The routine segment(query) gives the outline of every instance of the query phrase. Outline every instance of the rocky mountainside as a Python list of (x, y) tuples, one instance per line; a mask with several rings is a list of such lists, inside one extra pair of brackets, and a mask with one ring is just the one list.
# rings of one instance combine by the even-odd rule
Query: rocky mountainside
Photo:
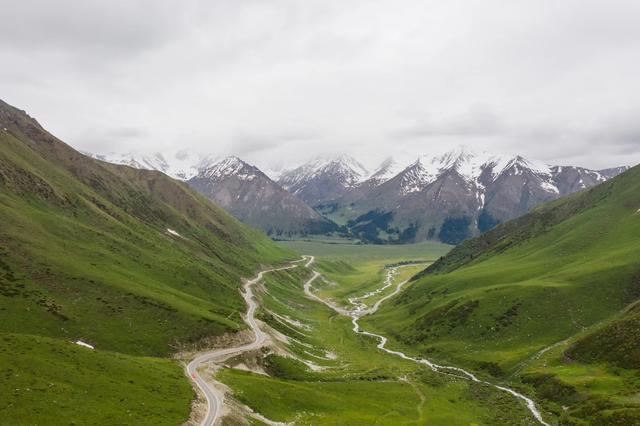
[[(364, 178), (354, 169), (337, 174), (331, 170), (325, 174), (323, 169), (313, 169), (310, 164), (287, 173), (281, 183), (338, 222), (346, 222), (354, 234), (362, 239), (375, 242), (392, 241), (402, 242), (435, 239), (454, 244), (493, 227), (497, 224), (524, 214), (540, 204), (601, 183), (625, 170), (623, 167), (601, 171), (595, 171), (577, 167), (554, 167), (518, 156), (493, 155), (485, 153), (477, 154), (462, 147), (440, 155), (424, 155), (404, 168), (392, 159), (387, 159), (369, 178)], [(329, 194), (323, 194), (317, 186), (328, 180), (340, 187)], [(357, 175), (359, 180), (339, 179), (335, 177)], [(342, 169), (346, 169), (348, 163), (341, 162)], [(311, 169), (314, 173), (299, 173)]]
[(188, 180), (188, 184), (244, 222), (253, 226), (264, 230), (273, 237), (323, 233), (333, 232), (337, 227), (334, 223), (320, 215), (303, 201), (281, 187), (257, 168), (235, 157), (231, 156), (207, 167), (201, 168), (197, 175)]
[(365, 167), (352, 157), (344, 155), (319, 157), (293, 170), (284, 172), (277, 182), (284, 188), (309, 204), (315, 206), (343, 199), (346, 195), (357, 188), (370, 175)]

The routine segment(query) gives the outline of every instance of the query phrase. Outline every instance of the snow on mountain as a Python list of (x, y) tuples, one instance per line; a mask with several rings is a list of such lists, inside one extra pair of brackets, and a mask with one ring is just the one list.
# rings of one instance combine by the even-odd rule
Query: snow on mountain
[(601, 175), (606, 179), (609, 179), (618, 175), (630, 169), (632, 167), (628, 166), (619, 166), (621, 167), (616, 167), (600, 170), (597, 172)]
[(250, 166), (237, 157), (235, 156), (229, 156), (218, 162), (206, 167), (202, 167), (198, 175), (201, 177), (208, 178), (214, 180), (220, 180), (229, 176), (236, 176), (238, 179), (251, 181), (257, 177), (258, 170), (254, 167)]
[[(481, 188), (495, 180), (501, 175), (509, 173), (517, 175), (527, 172), (538, 178), (550, 192), (559, 192), (552, 182), (552, 168), (540, 161), (526, 159), (520, 156), (497, 155), (485, 152), (477, 153), (465, 148), (458, 148), (441, 154), (426, 154), (419, 156), (415, 162), (398, 173), (402, 180), (402, 192), (406, 194), (419, 191), (436, 180), (446, 172), (454, 171), (468, 183), (473, 184)], [(380, 177), (376, 183), (380, 185), (386, 181)], [(383, 175), (389, 180), (395, 176)]]
[(516, 170), (530, 169), (534, 174), (549, 176), (551, 168), (540, 162), (529, 160), (519, 157), (492, 154), (486, 152), (476, 153), (464, 147), (460, 147), (443, 153), (435, 153), (423, 154), (411, 162), (400, 162), (392, 158), (386, 159), (370, 177), (368, 181), (376, 185), (380, 185), (399, 175), (403, 175), (404, 183), (403, 187), (406, 193), (414, 192), (431, 183), (444, 173), (448, 171), (454, 171), (464, 178), (469, 182), (477, 182), (481, 175), (490, 169), (493, 180), (510, 167)]
[(520, 156), (516, 156), (508, 161), (508, 162), (504, 168), (498, 170), (496, 174), (498, 175), (502, 173), (506, 170), (512, 169), (516, 175), (528, 171), (536, 175), (541, 177), (550, 178), (552, 175), (551, 167), (546, 164), (542, 162), (528, 159), (526, 159)]
[(168, 162), (169, 166), (166, 173), (171, 176), (181, 180), (188, 180), (197, 174), (201, 170), (218, 161), (220, 157), (212, 154), (204, 155), (190, 151), (184, 150), (175, 153), (171, 156), (167, 157), (169, 158)]
[[(368, 192), (376, 188), (381, 188), (376, 193), (392, 192), (396, 195), (407, 196), (423, 191), (436, 181), (441, 181), (444, 176), (457, 176), (468, 191), (475, 193), (475, 198), (481, 201), (479, 205), (484, 206), (485, 193), (490, 186), (495, 189), (497, 180), (503, 182), (502, 187), (509, 181), (511, 185), (527, 185), (541, 193), (535, 196), (546, 200), (546, 195), (559, 196), (595, 185), (618, 173), (618, 169), (607, 170), (607, 176), (598, 172), (579, 168), (570, 173), (568, 168), (553, 167), (543, 162), (516, 155), (506, 155), (483, 152), (477, 153), (465, 147), (459, 147), (445, 152), (433, 152), (420, 155), (412, 161), (399, 161), (395, 158), (387, 158), (370, 175), (360, 163), (348, 156), (321, 157), (283, 173), (278, 181), (284, 188), (295, 194), (313, 206), (331, 205), (346, 196), (351, 200), (366, 197)], [(381, 198), (392, 199), (391, 195), (386, 195)], [(395, 182), (390, 185), (384, 185), (391, 181)]]
[[(449, 151), (425, 153), (412, 159), (404, 154), (396, 153), (399, 157), (387, 158), (371, 174), (360, 162), (347, 155), (333, 155), (318, 157), (298, 167), (287, 170), (280, 166), (273, 169), (268, 175), (284, 188), (310, 205), (324, 208), (339, 203), (347, 197), (351, 200), (362, 200), (375, 187), (379, 198), (391, 200), (421, 193), (436, 182), (442, 182), (445, 178), (454, 179), (461, 184), (460, 191), (473, 195), (482, 209), (489, 200), (495, 203), (497, 188), (512, 188), (514, 195), (520, 192), (514, 187), (524, 185), (535, 192), (534, 198), (544, 200), (564, 195), (596, 185), (626, 170), (622, 167), (596, 171), (573, 166), (549, 166), (543, 162), (516, 155), (501, 155), (485, 152), (477, 153), (465, 147), (458, 147)], [(221, 160), (214, 156), (205, 156), (184, 150), (172, 153), (157, 153), (147, 154), (134, 151), (123, 154), (94, 155), (94, 157), (106, 161), (138, 168), (158, 170), (171, 176), (185, 181), (197, 176), (219, 182), (223, 177), (234, 175), (241, 180), (251, 180), (263, 173), (234, 156), (227, 157)]]
[[(367, 218), (370, 212), (392, 212), (392, 220), (380, 233), (404, 241), (436, 238), (447, 220), (467, 220), (470, 233), (482, 232), (501, 222), (520, 216), (540, 204), (601, 183), (628, 169), (621, 167), (597, 171), (574, 166), (553, 166), (518, 155), (501, 155), (485, 152), (477, 153), (462, 146), (445, 152), (431, 152), (416, 156), (398, 152), (385, 160), (371, 173), (360, 163), (348, 155), (335, 155), (316, 158), (300, 166), (287, 170), (281, 166), (271, 169), (271, 177), (255, 167), (234, 156), (219, 159), (214, 156), (202, 156), (189, 151), (165, 154), (144, 154), (136, 152), (93, 156), (102, 160), (134, 167), (157, 170), (186, 181), (215, 202), (242, 220), (275, 235), (333, 232), (337, 226), (317, 213), (334, 214), (348, 219)], [(368, 238), (379, 238), (371, 225), (367, 225)]]
[(158, 152), (154, 153), (144, 153), (136, 151), (132, 151), (125, 153), (87, 154), (99, 160), (115, 164), (126, 165), (134, 168), (159, 171), (179, 180), (187, 180), (198, 174), (199, 171), (217, 160), (215, 156), (205, 156), (185, 150), (180, 151), (163, 154)]
[(353, 158), (347, 155), (320, 156), (294, 169), (283, 173), (278, 181), (281, 186), (312, 206), (319, 206), (326, 203), (330, 204), (344, 196), (364, 181), (369, 175), (368, 170)]
[(284, 172), (278, 181), (283, 187), (312, 205), (316, 205), (318, 201), (332, 200), (340, 197), (367, 179), (369, 173), (365, 167), (353, 158), (347, 155), (336, 155), (319, 157), (292, 170)]
[(368, 176), (368, 170), (353, 158), (347, 155), (337, 155), (335, 156), (324, 156), (318, 157), (299, 167), (283, 173), (281, 179), (285, 186), (293, 186), (302, 182), (311, 181), (316, 178), (323, 175), (332, 175), (339, 179), (344, 183), (345, 187), (352, 187), (365, 180)]
[(234, 156), (230, 156), (201, 169), (198, 174), (187, 181), (188, 184), (241, 220), (274, 236), (333, 232), (337, 227), (334, 223), (323, 217), (303, 201), (284, 189), (256, 167)]
[(400, 190), (402, 195), (420, 191), (437, 178), (437, 171), (434, 171), (431, 162), (425, 162), (419, 159), (414, 163), (405, 169), (398, 175), (400, 180)]
[(473, 182), (477, 181), (486, 170), (490, 170), (493, 180), (510, 169), (516, 174), (520, 174), (527, 170), (536, 175), (550, 177), (551, 175), (551, 170), (549, 166), (539, 161), (526, 159), (520, 156), (497, 155), (486, 152), (476, 153), (465, 148), (458, 148), (439, 156), (421, 157), (419, 161), (426, 166), (431, 174), (435, 175), (439, 175), (448, 170), (454, 170), (468, 181)]
[[(477, 153), (465, 148), (458, 148), (442, 153), (427, 153), (419, 156), (415, 161), (395, 175), (390, 170), (399, 166), (391, 160), (386, 160), (367, 182), (352, 189), (341, 199), (317, 199), (314, 205), (324, 207), (337, 216), (341, 215), (356, 222), (355, 228), (366, 230), (364, 237), (372, 241), (388, 238), (400, 241), (439, 238), (443, 241), (450, 241), (441, 235), (443, 231), (459, 223), (462, 231), (470, 236), (489, 229), (497, 224), (524, 214), (538, 205), (571, 193), (595, 186), (625, 168), (613, 169), (606, 173), (577, 167), (552, 167), (540, 161), (525, 158), (518, 155), (499, 155), (485, 152)], [(373, 213), (380, 214), (392, 213), (390, 222), (372, 224), (364, 221), (369, 219)]]
[(401, 162), (396, 159), (392, 157), (388, 157), (379, 165), (367, 180), (371, 185), (376, 186), (381, 184), (391, 179), (407, 168), (408, 164), (404, 162)]
[(135, 151), (131, 151), (126, 153), (117, 153), (113, 152), (104, 154), (89, 154), (93, 157), (99, 160), (115, 164), (125, 165), (140, 169), (165, 171), (169, 166), (161, 153), (145, 154)]

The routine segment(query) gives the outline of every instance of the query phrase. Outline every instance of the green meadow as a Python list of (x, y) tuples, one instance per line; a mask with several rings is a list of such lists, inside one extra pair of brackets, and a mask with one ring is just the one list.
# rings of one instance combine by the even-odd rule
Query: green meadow
[(111, 352), (95, 351), (66, 341), (38, 336), (15, 334), (1, 334), (0, 339), (0, 364), (2, 368), (0, 375), (0, 424), (21, 425), (143, 424), (156, 425), (176, 425), (188, 418), (191, 400), (195, 395), (180, 366), (176, 362), (166, 359), (134, 356)]
[(339, 300), (344, 303), (349, 297), (363, 294), (379, 287), (386, 277), (385, 266), (403, 263), (421, 263), (422, 267), (408, 268), (402, 268), (400, 272), (402, 279), (408, 278), (426, 265), (435, 261), (448, 252), (452, 246), (435, 242), (427, 242), (403, 245), (374, 245), (356, 244), (348, 242), (335, 243), (303, 241), (292, 241), (279, 243), (290, 249), (302, 254), (316, 256), (317, 261), (316, 265), (318, 270), (326, 277), (337, 285), (318, 283), (323, 296)]

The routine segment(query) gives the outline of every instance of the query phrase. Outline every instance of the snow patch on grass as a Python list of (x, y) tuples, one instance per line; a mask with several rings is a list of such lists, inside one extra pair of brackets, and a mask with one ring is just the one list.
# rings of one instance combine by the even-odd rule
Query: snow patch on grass
[(78, 341), (73, 342), (77, 345), (88, 348), (93, 350), (95, 349), (94, 346), (91, 345), (81, 340), (76, 340)]
[(167, 227), (166, 231), (168, 234), (182, 238), (182, 237), (179, 233), (172, 229), (168, 228)]
[(284, 315), (280, 315), (274, 312), (269, 310), (268, 312), (274, 316), (275, 318), (285, 322), (290, 325), (296, 327), (301, 328), (307, 331), (311, 331), (312, 327), (297, 320), (296, 320)]

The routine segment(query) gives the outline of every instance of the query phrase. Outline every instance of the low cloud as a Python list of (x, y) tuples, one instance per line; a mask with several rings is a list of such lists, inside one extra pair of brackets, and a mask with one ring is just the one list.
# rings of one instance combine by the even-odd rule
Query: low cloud
[(398, 138), (404, 138), (409, 139), (430, 137), (437, 136), (479, 137), (497, 135), (502, 134), (505, 130), (499, 119), (492, 112), (482, 109), (476, 109), (460, 115), (436, 119), (427, 116), (417, 119), (409, 126), (392, 131), (389, 135), (391, 139)]

